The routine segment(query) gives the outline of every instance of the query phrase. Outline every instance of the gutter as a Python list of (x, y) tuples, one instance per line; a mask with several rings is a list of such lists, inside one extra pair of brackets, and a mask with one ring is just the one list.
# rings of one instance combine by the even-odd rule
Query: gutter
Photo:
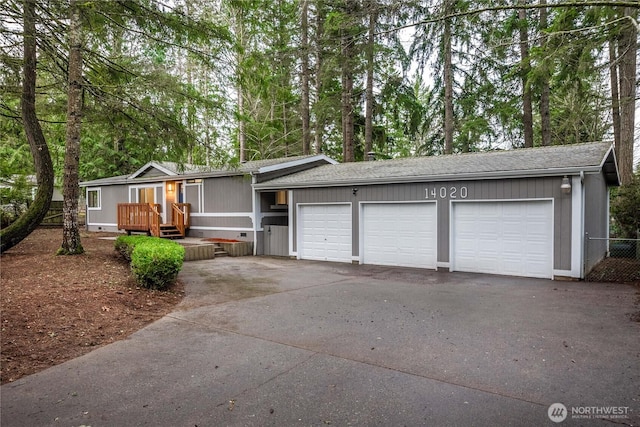
[(462, 181), (492, 179), (542, 177), (564, 175), (577, 175), (581, 173), (597, 173), (601, 171), (600, 164), (596, 166), (564, 168), (537, 170), (502, 171), (496, 172), (478, 172), (466, 174), (422, 175), (365, 179), (330, 181), (329, 180), (321, 181), (294, 183), (281, 183), (269, 181), (265, 183), (255, 185), (255, 189), (260, 190), (271, 190), (287, 188), (307, 188), (330, 187), (362, 185), (426, 182), (451, 181)]

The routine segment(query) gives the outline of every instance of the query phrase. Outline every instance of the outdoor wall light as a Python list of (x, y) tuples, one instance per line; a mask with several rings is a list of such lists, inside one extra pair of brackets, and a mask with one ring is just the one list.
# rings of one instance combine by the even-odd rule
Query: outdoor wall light
[(357, 187), (353, 187), (352, 192), (354, 196), (356, 196), (358, 191), (358, 188)]
[(564, 176), (564, 177), (562, 180), (561, 189), (564, 194), (568, 194), (572, 191), (571, 190), (572, 187), (569, 179), (568, 176)]
[(167, 186), (167, 188), (169, 192), (173, 192), (174, 188), (174, 184), (172, 183), (168, 183)]

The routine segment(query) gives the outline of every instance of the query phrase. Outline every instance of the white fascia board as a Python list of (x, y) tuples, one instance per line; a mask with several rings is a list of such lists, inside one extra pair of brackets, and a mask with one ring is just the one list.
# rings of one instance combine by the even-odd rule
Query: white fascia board
[(600, 171), (604, 170), (604, 166), (610, 154), (613, 158), (617, 177), (618, 185), (620, 185), (621, 181), (618, 165), (617, 157), (616, 157), (614, 145), (612, 144), (605, 154), (601, 162), (600, 167)]
[(178, 175), (178, 174), (162, 166), (154, 161), (150, 161), (131, 175), (130, 178), (135, 178), (141, 174), (149, 168), (152, 167), (159, 170), (164, 173), (170, 176), (174, 176)]
[(319, 160), (324, 160), (330, 164), (335, 164), (339, 163), (336, 160), (332, 159), (325, 155), (322, 154), (286, 162), (285, 162), (259, 168), (257, 173), (265, 173), (279, 170), (297, 166), (315, 162)]

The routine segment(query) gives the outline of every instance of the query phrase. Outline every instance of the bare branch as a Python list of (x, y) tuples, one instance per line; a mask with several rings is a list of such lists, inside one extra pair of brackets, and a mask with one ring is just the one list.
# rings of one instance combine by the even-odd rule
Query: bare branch
[[(465, 16), (471, 16), (487, 12), (507, 10), (520, 10), (518, 9), (533, 10), (543, 8), (561, 8), (584, 7), (606, 6), (611, 7), (627, 7), (640, 8), (640, 1), (619, 1), (615, 0), (603, 1), (594, 0), (585, 2), (570, 2), (551, 4), (522, 4), (503, 6), (494, 6), (467, 11), (448, 14), (393, 28), (375, 33), (375, 35), (381, 35), (424, 24), (434, 23), (453, 18)], [(640, 28), (636, 20), (629, 16), (624, 17), (630, 19), (640, 32)]]

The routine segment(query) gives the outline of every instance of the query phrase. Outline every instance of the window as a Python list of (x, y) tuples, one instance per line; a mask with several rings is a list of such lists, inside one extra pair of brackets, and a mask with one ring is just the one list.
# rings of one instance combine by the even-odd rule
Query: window
[(101, 209), (101, 190), (99, 189), (88, 189), (87, 192), (87, 205), (88, 209), (99, 210)]
[(138, 203), (147, 203), (154, 204), (155, 202), (155, 188), (151, 187), (147, 187), (145, 188), (139, 188), (138, 193)]
[(201, 179), (197, 179), (195, 180), (188, 180), (184, 188), (184, 201), (191, 204), (191, 213), (203, 213), (203, 193), (203, 184)]

